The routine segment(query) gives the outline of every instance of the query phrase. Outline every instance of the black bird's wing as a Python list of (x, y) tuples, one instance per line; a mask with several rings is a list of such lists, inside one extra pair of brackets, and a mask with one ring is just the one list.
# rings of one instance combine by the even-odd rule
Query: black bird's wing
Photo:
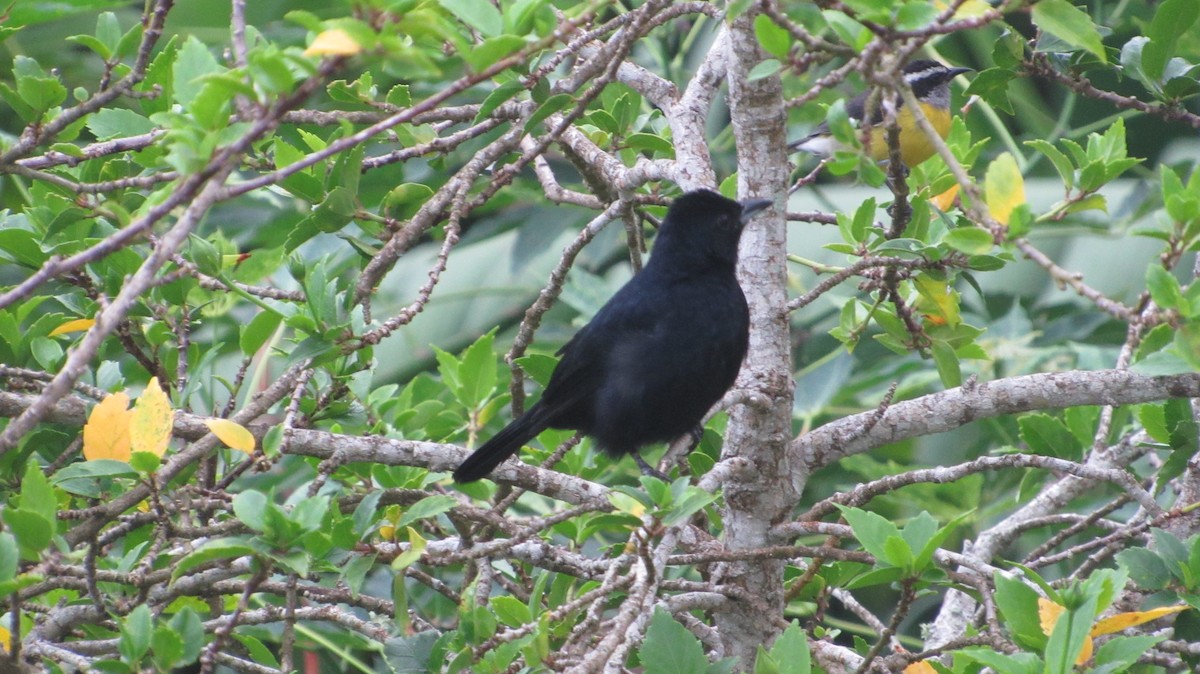
[(701, 276), (665, 278), (646, 269), (635, 281), (640, 281), (629, 293), (621, 292), (562, 350), (562, 359), (541, 400), (552, 410), (550, 425), (577, 428), (594, 438), (602, 449), (613, 455), (632, 453), (645, 443), (670, 441), (693, 429), (707, 411), (732, 384), (745, 353), (748, 320), (744, 297), (734, 278), (722, 279)]
[(613, 353), (639, 338), (637, 334), (652, 330), (656, 311), (653, 297), (646, 297), (645, 288), (652, 285), (642, 272), (618, 291), (576, 335), (559, 349), (560, 360), (543, 393), (542, 401), (547, 406), (553, 427), (575, 428), (588, 433), (594, 424), (595, 399), (598, 393), (615, 374), (609, 370)]

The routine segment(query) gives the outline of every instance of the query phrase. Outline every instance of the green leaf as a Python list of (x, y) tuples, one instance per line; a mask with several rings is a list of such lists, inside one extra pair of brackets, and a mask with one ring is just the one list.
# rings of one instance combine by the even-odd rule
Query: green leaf
[(439, 495), (435, 494), (423, 498), (415, 503), (406, 510), (396, 524), (396, 529), (400, 530), (417, 521), (430, 518), (449, 511), (459, 504), (455, 497), (448, 495)]
[(1116, 636), (1106, 642), (1098, 648), (1095, 654), (1095, 661), (1107, 667), (1107, 671), (1120, 672), (1134, 665), (1158, 643), (1164, 640), (1164, 636)]
[(279, 669), (279, 663), (273, 651), (267, 647), (258, 639), (252, 636), (241, 634), (235, 632), (233, 636), (245, 649), (251, 661), (261, 666), (265, 666), (274, 669)]
[(1164, 589), (1173, 579), (1170, 571), (1160, 556), (1151, 550), (1144, 548), (1129, 548), (1120, 552), (1116, 556), (1117, 562), (1128, 573), (1130, 578), (1139, 588), (1153, 592)]
[(1041, 629), (1038, 611), (1038, 593), (1023, 582), (997, 571), (993, 576), (996, 589), (995, 601), (1002, 618), (1020, 645), (1031, 650), (1041, 650), (1047, 639)]
[(1059, 174), (1068, 190), (1074, 187), (1075, 169), (1069, 158), (1049, 142), (1041, 139), (1027, 140), (1025, 144), (1039, 151), (1049, 159)]
[(1142, 67), (1147, 77), (1155, 81), (1162, 79), (1165, 67), (1175, 52), (1179, 39), (1187, 33), (1200, 16), (1200, 4), (1192, 0), (1165, 0), (1158, 7), (1146, 32), (1149, 42), (1142, 50), (1141, 61)]
[(15, 263), (34, 268), (40, 267), (49, 257), (42, 249), (38, 241), (38, 236), (29, 230), (11, 226), (9, 227), (0, 227), (0, 254)]
[(684, 478), (681, 478), (671, 485), (673, 493), (668, 511), (662, 519), (663, 525), (668, 527), (677, 525), (689, 519), (696, 513), (717, 499), (718, 495), (688, 484)]
[(166, 626), (161, 626), (153, 630), (150, 646), (153, 660), (159, 671), (168, 671), (184, 656), (185, 646), (181, 636), (173, 630)]
[(305, 498), (296, 503), (287, 514), (287, 519), (298, 527), (301, 532), (307, 534), (317, 531), (322, 525), (329, 506), (329, 499), (325, 494), (312, 497)]
[(969, 255), (982, 255), (990, 252), (995, 244), (992, 234), (985, 230), (976, 227), (966, 226), (948, 231), (943, 239), (944, 243), (954, 249)]
[(155, 124), (145, 117), (130, 110), (118, 108), (105, 108), (88, 117), (86, 125), (99, 140), (105, 140), (118, 137), (134, 136), (150, 132), (155, 128)]
[(36, 460), (29, 459), (26, 463), (26, 469), (21, 482), (19, 509), (39, 516), (51, 523), (51, 535), (53, 535), (53, 526), (56, 520), (57, 508), (57, 502), (52, 485), (43, 473)]
[(900, 532), (894, 523), (878, 514), (856, 508), (838, 505), (843, 517), (851, 527), (856, 538), (867, 552), (883, 564), (889, 557), (889, 552), (886, 546), (889, 538), (894, 537), (901, 540)]
[(54, 485), (70, 493), (90, 497), (99, 497), (101, 493), (100, 485), (113, 478), (120, 477), (137, 477), (137, 474), (127, 462), (109, 459), (101, 459), (90, 461), (73, 463), (56, 472), (51, 480)]
[(111, 49), (100, 40), (93, 36), (89, 35), (73, 35), (66, 38), (67, 41), (82, 45), (92, 50), (104, 60), (108, 60), (112, 55)]
[(255, 554), (255, 549), (249, 545), (241, 538), (223, 538), (213, 540), (206, 543), (199, 549), (187, 555), (175, 563), (172, 569), (172, 574), (171, 578), (173, 582), (195, 567), (214, 561), (226, 559), (232, 559)]
[(510, 627), (517, 627), (532, 621), (533, 617), (528, 606), (515, 598), (510, 596), (498, 596), (491, 599), (490, 603), (493, 610), (501, 622)]
[(811, 674), (811, 654), (804, 631), (797, 622), (792, 622), (776, 639), (769, 650), (769, 654), (778, 664), (778, 674)]
[(657, 134), (645, 133), (639, 133), (628, 134), (625, 140), (624, 146), (639, 151), (648, 151), (652, 153), (661, 153), (669, 157), (674, 156), (674, 147), (670, 141)]
[(202, 624), (197, 614), (191, 607), (185, 606), (171, 618), (168, 624), (182, 638), (184, 647), (177, 664), (184, 665), (193, 662), (198, 658), (205, 643), (205, 636)]
[(779, 59), (787, 59), (791, 46), (791, 37), (787, 30), (775, 23), (771, 18), (764, 14), (758, 14), (754, 20), (754, 30), (759, 43), (765, 51)]
[(783, 67), (781, 62), (776, 59), (766, 59), (752, 67), (747, 76), (747, 81), (754, 81), (772, 76), (779, 72)]
[(1165, 309), (1181, 309), (1188, 306), (1178, 281), (1174, 275), (1159, 264), (1152, 264), (1147, 267), (1146, 280), (1147, 288), (1156, 304)]
[(1016, 76), (1014, 69), (1007, 67), (997, 67), (984, 70), (974, 75), (964, 95), (971, 96), (978, 95), (993, 106), (1011, 115), (1015, 112), (1009, 96), (1009, 84)]
[(492, 3), (485, 0), (438, 0), (439, 4), (464, 23), (476, 29), (486, 37), (494, 37), (501, 34), (503, 30), (503, 18), (500, 12)]
[(177, 102), (188, 108), (203, 86), (202, 77), (216, 73), (222, 70), (217, 61), (201, 41), (194, 36), (189, 36), (180, 49), (173, 65), (173, 92)]
[(1044, 413), (1036, 413), (1023, 416), (1018, 420), (1021, 438), (1033, 453), (1045, 456), (1076, 460), (1082, 457), (1083, 447), (1062, 421)]
[(65, 87), (57, 78), (47, 74), (36, 60), (22, 55), (14, 57), (12, 68), (16, 81), (16, 91), (22, 101), (28, 105), (36, 114), (40, 114), (61, 103), (66, 99), (67, 91)]
[(646, 630), (646, 635), (639, 651), (639, 657), (647, 674), (694, 674), (706, 672), (709, 664), (702, 646), (696, 637), (661, 607), (656, 607)]
[(244, 356), (251, 356), (257, 353), (271, 336), (275, 333), (283, 319), (282, 315), (273, 311), (261, 311), (247, 324), (242, 327), (239, 342), (240, 348)]
[(561, 111), (570, 105), (575, 101), (574, 97), (568, 94), (556, 94), (546, 99), (534, 112), (526, 123), (524, 129), (526, 133), (532, 133), (536, 126), (553, 114)]
[(495, 391), (498, 375), (498, 361), (493, 349), (496, 330), (493, 329), (478, 339), (463, 352), (458, 369), (458, 385), (455, 392), (458, 399), (468, 410), (477, 411), (482, 404), (490, 398)]
[(936, 4), (925, 0), (909, 0), (896, 11), (895, 24), (899, 30), (912, 31), (921, 29), (932, 23), (941, 11)]
[(25, 510), (5, 509), (3, 513), (3, 519), (16, 538), (23, 556), (28, 559), (38, 559), (41, 552), (49, 546), (53, 536), (54, 521), (33, 512)]
[(958, 356), (952, 346), (943, 340), (934, 340), (931, 344), (931, 353), (941, 381), (946, 388), (953, 388), (961, 385), (962, 381), (961, 365)]
[(1099, 32), (1087, 13), (1075, 6), (1067, 0), (1041, 0), (1033, 5), (1032, 21), (1041, 29), (1055, 36), (1074, 47), (1086, 50), (1103, 63), (1107, 63), (1107, 59)]
[(526, 42), (523, 38), (513, 35), (500, 35), (485, 40), (472, 48), (469, 52), (462, 54), (465, 61), (477, 72), (481, 72), (498, 61), (516, 52), (525, 46)]
[(19, 556), (19, 551), (15, 537), (9, 532), (0, 532), (0, 582), (9, 582), (17, 576)]
[(148, 652), (151, 645), (153, 622), (149, 607), (145, 604), (139, 604), (125, 618), (122, 622), (118, 645), (118, 649), (124, 661), (132, 666), (136, 667)]
[(1089, 635), (1090, 630), (1096, 615), (1097, 597), (1091, 595), (1077, 608), (1065, 611), (1057, 620), (1047, 643), (1045, 654), (1047, 669), (1047, 674), (1073, 674), (1074, 664)]
[(234, 498), (232, 503), (235, 516), (251, 529), (260, 533), (264, 532), (267, 526), (266, 512), (271, 505), (264, 494), (258, 491), (249, 490), (237, 494)]
[(970, 660), (984, 665), (991, 668), (1001, 674), (1042, 674), (1043, 665), (1040, 659), (1032, 653), (1018, 653), (1014, 655), (1007, 655), (990, 648), (978, 647), (973, 647), (955, 651)]

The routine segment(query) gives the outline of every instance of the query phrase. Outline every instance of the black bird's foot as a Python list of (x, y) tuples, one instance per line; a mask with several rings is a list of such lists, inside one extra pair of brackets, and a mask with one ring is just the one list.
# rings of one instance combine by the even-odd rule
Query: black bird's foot
[(695, 450), (699, 445), (702, 440), (704, 432), (704, 427), (702, 423), (699, 423), (688, 432), (691, 439), (688, 449), (689, 453)]
[(639, 454), (635, 453), (633, 455), (634, 459), (643, 475), (655, 477), (665, 482), (670, 483), (671, 481), (669, 477), (646, 462)]

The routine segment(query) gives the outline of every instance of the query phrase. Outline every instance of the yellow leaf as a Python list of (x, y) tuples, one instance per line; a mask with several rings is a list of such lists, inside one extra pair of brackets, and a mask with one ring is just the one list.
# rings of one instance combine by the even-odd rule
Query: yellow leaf
[(962, 321), (959, 309), (959, 294), (949, 286), (946, 280), (935, 278), (929, 275), (921, 275), (915, 280), (914, 284), (919, 295), (916, 307), (934, 324), (956, 326)]
[(930, 202), (942, 212), (948, 211), (953, 205), (959, 193), (960, 187), (957, 183), (945, 191), (931, 198)]
[(49, 333), (50, 338), (51, 337), (72, 332), (76, 332), (89, 330), (95, 323), (94, 319), (87, 318), (83, 319), (76, 319), (68, 321), (60, 325)]
[(645, 507), (641, 502), (629, 495), (616, 491), (608, 493), (608, 499), (618, 511), (640, 518), (645, 512)]
[(310, 46), (304, 52), (305, 56), (352, 56), (361, 52), (362, 48), (348, 33), (341, 29), (329, 29), (317, 35)]
[(11, 633), (7, 628), (0, 626), (0, 652), (6, 653), (10, 653), (11, 637)]
[(924, 660), (910, 663), (903, 671), (903, 674), (936, 674), (936, 671), (931, 664)]
[(115, 393), (106, 397), (93, 408), (83, 429), (83, 454), (86, 460), (107, 459), (126, 461), (130, 460), (130, 428), (131, 412), (128, 408), (130, 398), (124, 393)]
[(996, 158), (988, 167), (985, 178), (985, 201), (993, 217), (997, 222), (1007, 225), (1014, 209), (1026, 201), (1023, 179), (1015, 158), (1009, 153), (1005, 152)]
[(1043, 632), (1046, 636), (1050, 636), (1058, 619), (1065, 610), (1062, 606), (1043, 597), (1038, 597), (1038, 608), (1040, 625)]
[(1094, 643), (1090, 637), (1085, 640), (1078, 656), (1075, 662), (1076, 665), (1082, 665), (1092, 658), (1093, 653)]
[[(1040, 626), (1046, 637), (1051, 635), (1057, 621), (1065, 611), (1065, 607), (1039, 596), (1038, 601)], [(1092, 639), (1088, 638), (1084, 643), (1075, 662), (1078, 665), (1085, 663), (1092, 657), (1094, 647)]]
[(138, 399), (133, 409), (130, 424), (130, 440), (131, 450), (149, 452), (159, 457), (163, 456), (170, 440), (173, 427), (174, 412), (168, 398), (155, 377), (149, 381), (146, 388)]
[(1146, 611), (1120, 613), (1101, 620), (1096, 623), (1090, 632), (1091, 636), (1110, 634), (1172, 614), (1185, 610), (1190, 607), (1186, 605), (1175, 605), (1177, 606), (1162, 607)]
[(204, 422), (212, 433), (225, 444), (231, 448), (239, 450), (249, 454), (253, 452), (256, 445), (255, 438), (246, 428), (237, 423), (224, 419), (209, 419)]
[(394, 570), (402, 570), (410, 566), (418, 560), (426, 547), (427, 543), (419, 533), (411, 527), (406, 527), (408, 535), (409, 544), (409, 548), (396, 557), (393, 561), (391, 565)]
[[(979, 17), (993, 9), (992, 7), (982, 0), (966, 0), (956, 10), (953, 16), (953, 20), (960, 20)], [(939, 12), (945, 10), (950, 4), (945, 0), (935, 0), (933, 4)]]

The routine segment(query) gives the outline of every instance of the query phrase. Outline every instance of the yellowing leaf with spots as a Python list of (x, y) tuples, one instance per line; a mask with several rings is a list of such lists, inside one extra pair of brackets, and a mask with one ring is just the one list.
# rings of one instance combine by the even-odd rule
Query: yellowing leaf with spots
[(224, 419), (209, 419), (204, 422), (209, 430), (228, 447), (242, 451), (248, 454), (253, 453), (256, 443), (254, 437), (245, 427), (235, 422)]
[(134, 406), (130, 423), (130, 439), (131, 451), (152, 453), (159, 457), (163, 456), (170, 440), (173, 427), (174, 413), (167, 396), (160, 386), (156, 377), (153, 377)]
[(93, 408), (83, 429), (83, 454), (86, 460), (109, 459), (128, 461), (131, 455), (130, 442), (130, 430), (131, 412), (128, 408), (130, 398), (124, 393), (115, 393), (106, 397)]
[(903, 674), (937, 674), (937, 673), (933, 666), (926, 661), (923, 660), (909, 664), (903, 671)]
[(985, 201), (993, 218), (999, 223), (1007, 225), (1014, 210), (1026, 201), (1023, 179), (1015, 158), (1011, 154), (1006, 152), (997, 157), (988, 167), (985, 178)]
[(50, 337), (56, 336), (73, 332), (77, 332), (89, 330), (95, 324), (95, 320), (90, 318), (76, 319), (65, 322), (57, 327), (49, 333)]
[(341, 29), (331, 29), (318, 34), (310, 46), (305, 50), (304, 55), (309, 56), (352, 56), (361, 52), (362, 48), (347, 32)]
[(7, 628), (0, 626), (0, 652), (7, 653), (12, 652), (10, 651), (11, 639), (11, 633)]
[(1146, 611), (1120, 613), (1098, 621), (1090, 632), (1091, 636), (1110, 634), (1169, 615), (1185, 610), (1190, 607), (1187, 605), (1175, 605), (1177, 606), (1162, 607)]

